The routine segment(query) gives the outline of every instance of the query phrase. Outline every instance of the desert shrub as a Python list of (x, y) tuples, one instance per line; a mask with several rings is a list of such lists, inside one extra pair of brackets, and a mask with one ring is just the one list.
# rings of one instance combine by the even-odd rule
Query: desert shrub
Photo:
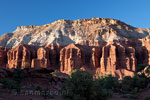
[(128, 92), (132, 90), (134, 85), (134, 81), (132, 77), (128, 76), (127, 76), (125, 77), (124, 77), (121, 83), (121, 90), (124, 92)]
[(56, 71), (50, 73), (54, 76), (59, 76), (59, 71), (58, 70), (54, 70)]
[(13, 72), (15, 72), (13, 76), (13, 80), (17, 82), (19, 85), (21, 83), (25, 76), (25, 75), (22, 69), (21, 68), (17, 68), (13, 70), (15, 71)]
[(145, 74), (140, 74), (142, 75), (136, 75), (133, 77), (134, 83), (134, 87), (136, 87), (140, 89), (146, 88), (148, 84), (148, 80), (149, 81), (147, 77), (146, 78)]
[(137, 69), (136, 67), (136, 72), (139, 72), (143, 70), (147, 65), (145, 64), (138, 64)]
[(111, 89), (115, 91), (118, 90), (118, 89), (120, 85), (117, 77), (114, 77), (110, 74), (106, 75), (103, 75), (98, 78), (99, 84), (100, 84), (102, 88), (107, 89)]
[(127, 92), (130, 93), (128, 92), (133, 93), (134, 92), (135, 93), (139, 92), (139, 90), (147, 87), (149, 81), (147, 77), (143, 74), (139, 75), (135, 74), (135, 76), (133, 77), (128, 76), (124, 77), (121, 83), (121, 88), (123, 92)]
[(18, 85), (17, 86), (16, 81), (6, 78), (2, 79), (1, 78), (0, 83), (1, 83), (5, 86), (3, 87), (7, 89), (10, 91), (13, 89), (16, 89), (17, 91)]
[(95, 89), (94, 90), (95, 92), (94, 97), (96, 97), (96, 100), (106, 100), (110, 98), (111, 97), (112, 97), (113, 92), (115, 92), (119, 91), (120, 84), (119, 83), (118, 78), (114, 77), (110, 74), (106, 75), (103, 75), (99, 76), (99, 78), (95, 80), (94, 85)]
[(25, 68), (26, 67), (30, 66), (30, 63), (29, 62), (25, 62), (24, 66), (25, 64)]
[(17, 69), (14, 69), (14, 73), (15, 72), (13, 76), (13, 79), (16, 83), (16, 91), (19, 92), (20, 92), (21, 87), (20, 86), (20, 85), (22, 81), (25, 77), (25, 75), (23, 69), (19, 68), (15, 68)]
[[(113, 91), (109, 91), (109, 90), (102, 87), (101, 84), (100, 80), (95, 79), (94, 81), (92, 74), (88, 73), (89, 72), (78, 70), (76, 70), (72, 72), (70, 78), (68, 78), (64, 84), (62, 89), (63, 91), (67, 91), (67, 93), (62, 97), (67, 98), (71, 100), (106, 100), (111, 96), (112, 92)], [(103, 81), (102, 79), (101, 81)]]
[(76, 70), (72, 72), (70, 78), (67, 80), (66, 81), (63, 88), (63, 91), (67, 91), (67, 94), (64, 95), (65, 98), (68, 98), (72, 100), (90, 100), (90, 96), (92, 93), (91, 94), (92, 90), (93, 78), (92, 74), (88, 73), (89, 72), (78, 70)]
[(100, 84), (105, 82), (100, 82), (103, 80), (95, 80), (94, 82), (93, 89), (93, 93), (94, 91), (93, 96), (93, 98), (92, 96), (93, 100), (106, 100), (110, 98), (111, 96), (112, 98), (113, 91), (110, 89), (108, 89), (101, 85), (103, 84)]

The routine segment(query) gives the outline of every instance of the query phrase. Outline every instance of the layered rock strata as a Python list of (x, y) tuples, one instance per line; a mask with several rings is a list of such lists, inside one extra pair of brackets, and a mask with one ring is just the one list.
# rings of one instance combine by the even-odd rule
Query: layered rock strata
[(31, 68), (31, 63), (32, 59), (36, 57), (36, 52), (34, 48), (34, 47), (29, 46), (29, 45), (22, 44), (17, 47), (12, 49), (7, 52), (7, 56), (8, 60), (7, 59), (8, 62), (7, 67), (10, 68)]
[(113, 41), (111, 42), (103, 42), (96, 46), (92, 46), (77, 44), (71, 44), (67, 46), (63, 47), (62, 45), (48, 45), (44, 47), (40, 47), (36, 48), (36, 47), (23, 44), (19, 45), (19, 46), (14, 48), (7, 51), (7, 49), (5, 48), (1, 48), (0, 51), (1, 56), (1, 60), (0, 62), (1, 66), (9, 68), (35, 68), (37, 67), (42, 68), (59, 69), (61, 72), (69, 74), (70, 73), (75, 69), (81, 69), (86, 70), (91, 72), (96, 76), (98, 76), (104, 74), (111, 74), (120, 78), (121, 78), (128, 75), (132, 76), (135, 70), (136, 70), (137, 64), (145, 64), (149, 65), (150, 61), (149, 56), (150, 56), (150, 52), (149, 45), (148, 47), (149, 42), (143, 42), (142, 45), (139, 45), (130, 41), (123, 42), (117, 41)]
[(73, 21), (67, 20), (59, 20), (52, 23), (39, 26), (35, 25), (27, 26), (21, 26), (17, 28), (14, 32), (4, 34), (4, 35), (0, 36), (0, 46), (4, 46), (0, 48), (0, 67), (13, 68), (34, 68), (38, 67), (42, 68), (57, 69), (64, 73), (70, 74), (74, 69), (79, 69), (86, 70), (92, 73), (96, 76), (103, 74), (111, 74), (120, 78), (127, 75), (132, 76), (137, 67), (138, 64), (143, 64), (150, 65), (150, 28), (136, 28), (126, 24), (118, 20), (105, 18), (92, 18), (90, 19), (81, 19)]

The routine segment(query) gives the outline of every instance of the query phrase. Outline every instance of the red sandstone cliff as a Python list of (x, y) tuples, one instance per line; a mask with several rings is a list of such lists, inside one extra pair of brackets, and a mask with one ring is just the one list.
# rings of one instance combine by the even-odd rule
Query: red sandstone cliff
[(33, 68), (37, 67), (46, 68), (53, 68), (51, 69), (56, 68), (58, 68), (59, 64), (59, 57), (60, 53), (59, 55), (60, 49), (64, 46), (56, 45), (48, 45), (44, 47), (40, 47), (37, 51), (37, 58), (33, 59), (32, 58), (32, 63), (31, 67)]
[(36, 57), (36, 53), (34, 48), (30, 46), (23, 44), (19, 45), (19, 46), (12, 49), (7, 52), (8, 62), (8, 63), (7, 67), (10, 68), (19, 68), (17, 67), (22, 68), (30, 68), (31, 67), (31, 63), (32, 59)]
[(127, 42), (121, 41), (114, 41), (112, 42), (103, 42), (96, 46), (92, 46), (76, 44), (71, 44), (67, 46), (63, 47), (62, 45), (48, 45), (44, 47), (36, 48), (33, 46), (22, 44), (12, 49), (8, 50), (5, 48), (0, 47), (0, 58), (1, 56), (0, 65), (1, 67), (14, 68), (19, 68), (17, 67), (24, 68), (34, 68), (38, 67), (43, 68), (58, 69), (62, 72), (68, 74), (75, 69), (81, 69), (86, 70), (91, 72), (96, 76), (103, 74), (111, 74), (113, 75), (121, 78), (128, 75), (132, 76), (138, 64), (144, 63), (148, 65), (149, 63), (150, 65), (150, 53), (149, 42), (145, 42), (145, 41), (140, 45), (131, 41), (125, 41)]
[(103, 74), (107, 74), (110, 73), (121, 78), (128, 75), (132, 76), (138, 64), (145, 64), (150, 65), (150, 29), (138, 28), (133, 27), (122, 22), (118, 20), (113, 19), (101, 18), (93, 18), (91, 19), (81, 19), (73, 21), (67, 20), (61, 20), (48, 24), (40, 26), (30, 25), (32, 26), (22, 26), (17, 28), (14, 32), (10, 33), (0, 36), (0, 46), (4, 46), (0, 48), (0, 67), (13, 68), (34, 68), (39, 67), (44, 68), (57, 69), (64, 73), (68, 73), (69, 74), (72, 70), (76, 69), (80, 69), (89, 71), (96, 76)]
[(123, 77), (125, 75), (133, 75), (133, 73), (135, 70), (137, 65), (137, 61), (135, 55), (135, 51), (134, 47), (130, 47), (126, 45), (121, 45), (120, 43), (112, 42), (108, 43), (108, 44), (95, 47), (87, 47), (80, 45), (71, 44), (68, 46), (62, 49), (60, 53), (60, 69), (62, 72), (69, 73), (74, 69), (79, 69), (86, 66), (87, 68), (83, 70), (90, 69), (91, 69), (94, 75), (95, 73), (96, 77), (97, 75), (106, 74), (112, 74), (115, 76)]

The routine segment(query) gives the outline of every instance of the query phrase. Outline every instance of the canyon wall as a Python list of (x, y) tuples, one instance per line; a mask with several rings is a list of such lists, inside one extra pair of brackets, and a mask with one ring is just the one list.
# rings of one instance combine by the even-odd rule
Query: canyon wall
[(120, 78), (127, 75), (132, 76), (137, 67), (138, 64), (145, 64), (150, 65), (150, 28), (137, 28), (127, 24), (118, 20), (105, 18), (92, 18), (90, 19), (80, 19), (72, 21), (70, 20), (59, 20), (52, 23), (47, 24), (39, 26), (38, 25), (22, 26), (18, 27), (15, 31), (0, 36), (0, 52), (0, 67), (3, 68), (43, 68), (56, 69), (61, 71), (61, 72), (69, 74), (72, 70), (77, 69), (87, 70), (95, 75), (95, 77), (104, 74), (111, 74)]
[(48, 45), (44, 47), (36, 47), (28, 45), (22, 44), (12, 49), (8, 50), (5, 48), (1, 47), (0, 50), (0, 67), (13, 68), (47, 68), (60, 70), (61, 72), (69, 74), (70, 73), (75, 69), (79, 69), (86, 70), (92, 73), (96, 76), (98, 76), (104, 74), (111, 74), (120, 78), (122, 78), (125, 76), (132, 76), (134, 73), (138, 64), (145, 64), (149, 65), (150, 63), (150, 48), (149, 46), (150, 42), (143, 42), (141, 43), (137, 41), (136, 42), (130, 41), (113, 41), (109, 42), (102, 42), (95, 46), (96, 45), (91, 45), (93, 43), (87, 43), (90, 45), (77, 44), (71, 44), (66, 46), (58, 45)]

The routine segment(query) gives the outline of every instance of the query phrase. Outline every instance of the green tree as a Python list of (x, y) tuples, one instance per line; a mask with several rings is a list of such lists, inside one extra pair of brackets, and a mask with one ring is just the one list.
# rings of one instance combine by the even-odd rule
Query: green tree
[[(85, 71), (80, 70), (76, 70), (72, 72), (70, 78), (66, 80), (65, 84), (63, 86), (62, 90), (67, 92), (66, 93), (66, 94), (62, 96), (65, 98), (67, 98), (71, 100), (107, 100), (111, 95), (111, 90), (110, 92), (107, 88), (106, 90), (102, 85), (101, 87), (101, 82), (99, 82), (104, 80), (100, 80), (94, 79), (93, 78), (92, 74), (89, 73)], [(109, 84), (111, 84), (110, 82)]]
[(67, 91), (67, 94), (63, 96), (66, 98), (68, 98), (72, 100), (90, 100), (90, 96), (92, 93), (91, 89), (92, 91), (93, 78), (92, 74), (89, 73), (85, 71), (78, 70), (74, 70), (71, 74), (70, 78), (65, 82), (63, 89), (63, 91)]

